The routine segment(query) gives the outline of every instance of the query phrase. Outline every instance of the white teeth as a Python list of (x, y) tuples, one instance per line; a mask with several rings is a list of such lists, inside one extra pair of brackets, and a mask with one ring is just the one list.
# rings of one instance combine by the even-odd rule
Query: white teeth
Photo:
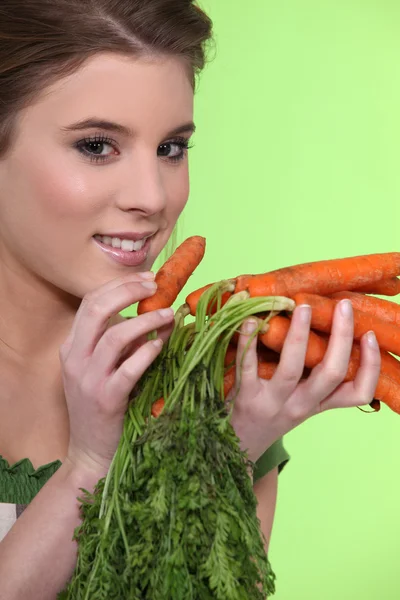
[(121, 249), (125, 250), (126, 251), (131, 251), (131, 252), (135, 250), (134, 245), (135, 243), (131, 240), (126, 240), (124, 239), (121, 243)]
[(122, 239), (115, 237), (96, 235), (95, 239), (106, 245), (119, 249), (132, 252), (141, 250), (145, 244), (146, 239), (139, 240), (134, 242), (133, 240)]
[(141, 250), (143, 247), (145, 243), (145, 239), (143, 239), (138, 241), (137, 241), (133, 243), (133, 250), (136, 251)]

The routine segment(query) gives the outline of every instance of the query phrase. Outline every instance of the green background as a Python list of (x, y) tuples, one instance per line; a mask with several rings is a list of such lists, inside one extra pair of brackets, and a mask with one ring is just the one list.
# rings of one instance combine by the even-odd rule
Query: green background
[[(396, 0), (205, 0), (201, 2), (215, 22), (216, 56), (201, 78), (197, 95), (195, 148), (190, 151), (192, 187), (189, 204), (180, 225), (179, 239), (195, 233), (206, 236), (208, 247), (206, 258), (187, 287), (191, 290), (205, 283), (243, 273), (264, 271), (300, 262), (400, 249), (398, 230), (400, 179), (399, 159), (400, 119), (400, 3)], [(365, 414), (356, 409), (333, 411), (310, 420), (288, 435), (286, 444), (293, 458), (279, 480), (279, 496), (270, 554), (278, 578), (276, 600), (398, 600), (400, 596), (399, 566), (400, 532), (400, 417), (383, 407), (379, 414)]]

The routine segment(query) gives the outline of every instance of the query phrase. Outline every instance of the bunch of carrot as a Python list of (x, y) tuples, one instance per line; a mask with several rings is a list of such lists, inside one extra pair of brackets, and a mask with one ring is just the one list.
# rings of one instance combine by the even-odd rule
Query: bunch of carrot
[[(290, 298), (297, 304), (309, 304), (312, 310), (311, 329), (304, 367), (311, 369), (321, 362), (325, 355), (331, 330), (335, 306), (341, 299), (347, 299), (352, 303), (354, 314), (354, 342), (346, 380), (353, 380), (360, 363), (360, 338), (369, 331), (374, 331), (381, 351), (381, 370), (374, 401), (370, 406), (379, 411), (381, 401), (400, 415), (400, 364), (395, 356), (400, 356), (400, 306), (395, 302), (376, 296), (395, 296), (400, 293), (400, 252), (389, 252), (313, 262), (295, 265), (256, 275), (243, 275), (221, 282), (222, 297), (221, 306), (234, 295), (240, 293), (252, 298), (277, 296)], [(155, 295), (139, 304), (139, 313), (172, 305), (191, 274), (204, 256), (205, 238), (194, 236), (186, 240), (157, 274), (156, 279), (159, 286)], [(269, 380), (275, 372), (290, 324), (290, 312), (273, 315), (263, 326), (259, 335), (259, 376)], [(236, 336), (233, 336), (226, 357), (225, 394), (229, 393), (235, 382)], [(200, 299), (212, 283), (189, 294), (186, 299), (187, 312), (194, 316)], [(161, 400), (154, 408), (153, 415), (159, 415), (163, 405)], [(220, 307), (208, 306), (210, 315)], [(271, 352), (262, 351), (263, 346)]]
[[(207, 286), (190, 294), (176, 313), (173, 332), (157, 359), (146, 372), (131, 394), (122, 435), (107, 476), (98, 482), (92, 495), (85, 491), (81, 501), (82, 522), (75, 532), (78, 548), (77, 566), (68, 587), (59, 594), (59, 600), (108, 600), (124, 598), (135, 600), (204, 600), (262, 600), (275, 592), (275, 576), (265, 550), (265, 543), (256, 513), (257, 503), (248, 470), (252, 466), (230, 423), (231, 412), (226, 409), (225, 398), (234, 385), (237, 335), (242, 323), (251, 316), (259, 319), (258, 348), (260, 377), (270, 379), (276, 370), (295, 306), (306, 303), (312, 306), (311, 327), (305, 361), (305, 374), (322, 361), (326, 352), (336, 304), (345, 297), (354, 307), (354, 342), (346, 380), (354, 379), (360, 363), (360, 337), (373, 329), (380, 346), (382, 364), (373, 407), (378, 409), (381, 401), (400, 414), (400, 365), (394, 355), (400, 355), (400, 306), (376, 295), (394, 296), (400, 292), (400, 253), (387, 253), (302, 264), (258, 275), (244, 275)], [(138, 314), (171, 306), (205, 255), (205, 239), (196, 236), (187, 239), (156, 274), (158, 289), (154, 296), (139, 303)], [(192, 322), (184, 322), (190, 315), (195, 316)]]
[[(240, 292), (225, 302), (221, 285), (217, 282), (199, 301), (194, 321), (184, 322), (189, 315), (186, 305), (177, 311), (173, 331), (158, 357), (144, 374), (131, 394), (120, 442), (106, 477), (98, 482), (92, 495), (85, 492), (81, 500), (82, 522), (74, 534), (79, 546), (76, 569), (67, 587), (59, 596), (59, 600), (199, 600), (264, 600), (275, 592), (275, 576), (266, 552), (265, 541), (257, 515), (257, 502), (249, 472), (253, 465), (240, 445), (224, 403), (224, 378), (226, 354), (232, 335), (251, 315), (293, 310), (295, 302), (287, 298), (249, 298), (247, 292)], [(158, 274), (159, 292), (152, 301), (140, 304), (139, 313), (151, 304), (160, 306), (176, 294), (204, 253), (204, 240), (196, 238), (184, 244)], [(221, 307), (209, 317), (208, 304)], [(162, 405), (158, 418), (150, 418), (155, 410)], [(163, 291), (168, 289), (169, 299)]]

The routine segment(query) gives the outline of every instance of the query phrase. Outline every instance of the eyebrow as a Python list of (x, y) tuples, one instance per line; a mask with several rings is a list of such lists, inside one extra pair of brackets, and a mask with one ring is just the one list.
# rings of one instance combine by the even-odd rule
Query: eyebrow
[[(94, 118), (87, 118), (89, 119), (82, 120), (61, 129), (65, 132), (80, 131), (90, 129), (100, 129), (121, 134), (128, 137), (133, 137), (134, 133), (132, 129), (126, 126), (111, 121)], [(178, 127), (167, 133), (166, 138), (175, 136), (184, 133), (194, 133), (196, 128), (194, 122), (188, 122)]]

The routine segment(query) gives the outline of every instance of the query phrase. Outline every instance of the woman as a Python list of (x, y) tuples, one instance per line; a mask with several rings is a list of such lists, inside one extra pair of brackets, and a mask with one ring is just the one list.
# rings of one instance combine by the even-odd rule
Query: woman
[[(158, 354), (172, 327), (173, 311), (154, 312), (126, 321), (118, 313), (156, 291), (150, 268), (168, 241), (189, 194), (187, 150), (193, 130), (193, 91), (195, 77), (204, 65), (204, 48), (211, 35), (211, 22), (190, 0), (4, 0), (0, 9), (0, 190), (0, 376), (0, 509), (2, 529), (0, 548), (0, 599), (53, 599), (72, 574), (76, 558), (76, 544), (70, 540), (79, 520), (78, 489), (92, 490), (97, 481), (106, 475), (120, 436), (129, 393)], [(276, 375), (268, 382), (258, 380), (255, 344), (246, 354), (232, 422), (243, 447), (257, 466), (255, 486), (262, 529), (269, 540), (274, 515), (278, 471), (288, 459), (280, 439), (290, 430), (322, 410), (368, 404), (373, 397), (380, 366), (380, 356), (373, 333), (362, 339), (362, 362), (355, 382), (342, 384), (348, 363), (353, 335), (351, 306), (343, 301), (335, 313), (334, 328), (326, 357), (305, 382), (301, 380), (310, 324), (310, 307), (297, 307)], [(242, 354), (252, 322), (245, 323), (237, 352)], [(154, 330), (161, 331), (159, 340), (146, 342), (146, 334)]]

